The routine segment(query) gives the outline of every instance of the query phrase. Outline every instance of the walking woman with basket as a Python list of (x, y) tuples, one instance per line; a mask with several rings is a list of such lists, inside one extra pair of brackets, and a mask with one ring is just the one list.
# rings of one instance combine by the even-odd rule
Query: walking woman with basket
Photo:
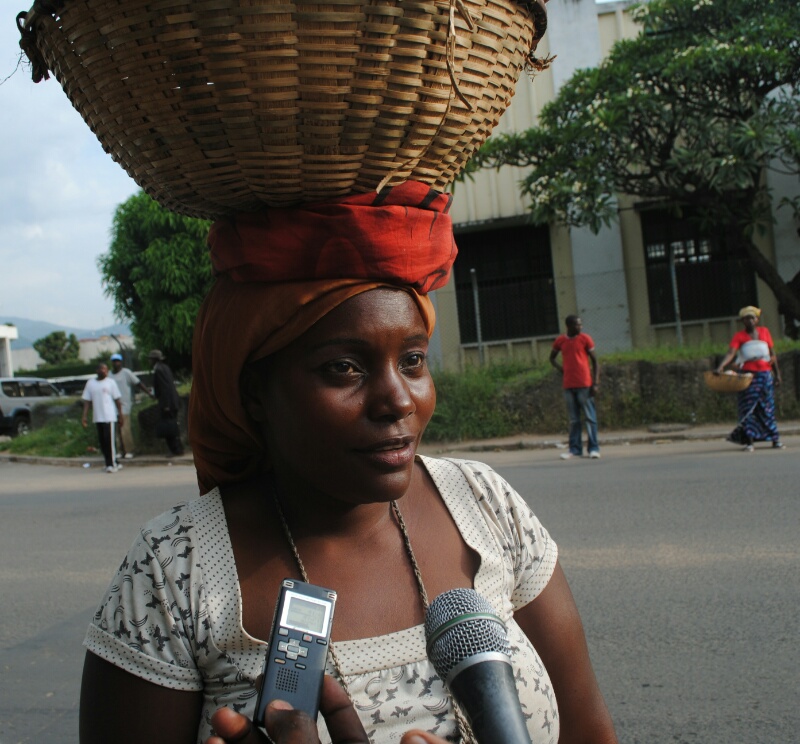
[(740, 371), (749, 373), (753, 376), (750, 385), (738, 393), (738, 424), (728, 437), (729, 441), (743, 445), (744, 451), (753, 452), (755, 442), (772, 442), (772, 448), (782, 448), (775, 416), (774, 386), (782, 382), (777, 358), (774, 352), (772, 336), (768, 328), (759, 325), (760, 309), (754, 306), (748, 306), (740, 309), (739, 316), (745, 328), (733, 336), (727, 353), (715, 370), (715, 374), (721, 374), (726, 366), (734, 361)]

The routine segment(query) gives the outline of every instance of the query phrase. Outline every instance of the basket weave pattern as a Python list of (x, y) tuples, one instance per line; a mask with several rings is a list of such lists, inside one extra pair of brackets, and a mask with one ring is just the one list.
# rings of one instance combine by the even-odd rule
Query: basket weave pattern
[(331, 0), (325, 3), (276, 0), (54, 0), (63, 8), (54, 15), (34, 9), (27, 19), (39, 53), (106, 150), (152, 196), (170, 210), (212, 219), (236, 211), (257, 211), (265, 205), (284, 206), (373, 190), (383, 183), (415, 179), (441, 190), (450, 184), (477, 148), (483, 143), (507, 107), (534, 40), (534, 19), (528, 7), (511, 0)]

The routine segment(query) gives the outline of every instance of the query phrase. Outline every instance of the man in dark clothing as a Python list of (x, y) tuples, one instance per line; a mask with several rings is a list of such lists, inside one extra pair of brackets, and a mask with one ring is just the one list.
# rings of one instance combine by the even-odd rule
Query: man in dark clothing
[(154, 394), (158, 401), (160, 416), (156, 431), (157, 436), (165, 439), (172, 455), (182, 455), (184, 451), (177, 420), (181, 404), (180, 398), (176, 389), (172, 372), (165, 362), (165, 358), (160, 350), (154, 349), (148, 353), (148, 358), (153, 365), (154, 376), (153, 380)]

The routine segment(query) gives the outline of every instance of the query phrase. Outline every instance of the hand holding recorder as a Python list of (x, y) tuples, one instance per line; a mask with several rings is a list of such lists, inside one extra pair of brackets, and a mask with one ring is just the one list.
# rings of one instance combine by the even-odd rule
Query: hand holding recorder
[[(345, 692), (332, 677), (325, 675), (320, 702), (320, 711), (325, 721), (333, 744), (368, 744), (369, 740), (355, 710)], [(294, 709), (282, 700), (274, 700), (266, 708), (263, 724), (274, 744), (319, 744), (316, 724), (305, 712)], [(251, 720), (229, 708), (222, 708), (212, 715), (212, 725), (219, 735), (208, 738), (205, 744), (267, 744), (270, 740)], [(446, 744), (444, 740), (426, 732), (411, 730), (402, 737), (401, 744)]]

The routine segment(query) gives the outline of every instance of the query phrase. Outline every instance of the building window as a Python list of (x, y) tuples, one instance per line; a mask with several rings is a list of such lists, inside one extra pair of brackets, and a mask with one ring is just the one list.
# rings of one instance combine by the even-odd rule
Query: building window
[(644, 247), (651, 324), (672, 323), (676, 322), (675, 301), (670, 266), (670, 252), (674, 258), (675, 278), (681, 321), (691, 321), (736, 315), (741, 307), (756, 302), (756, 285), (754, 271), (732, 235), (721, 233), (711, 235), (702, 232), (692, 213), (685, 210), (683, 217), (677, 217), (667, 210), (650, 209), (640, 212)]
[(480, 311), (481, 336), (483, 341), (496, 341), (556, 334), (558, 330), (556, 299), (548, 227), (525, 224), (490, 229), (456, 233), (456, 241), (459, 251), (454, 267), (461, 343), (466, 344), (478, 342), (478, 328), (471, 269), (475, 269), (478, 288), (478, 304)]

